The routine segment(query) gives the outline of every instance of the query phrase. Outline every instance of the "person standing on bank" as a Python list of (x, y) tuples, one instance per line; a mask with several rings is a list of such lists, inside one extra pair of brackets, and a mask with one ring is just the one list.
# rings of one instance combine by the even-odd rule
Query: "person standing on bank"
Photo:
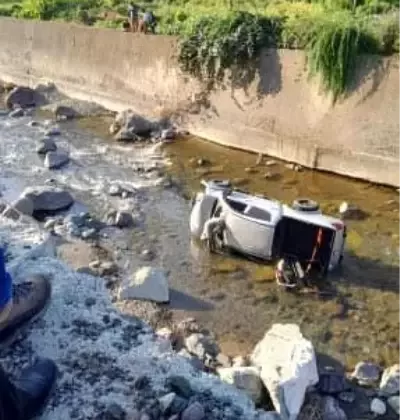
[(132, 32), (137, 32), (138, 30), (138, 20), (139, 10), (138, 6), (132, 3), (130, 3), (130, 5), (128, 7), (128, 19), (131, 31)]

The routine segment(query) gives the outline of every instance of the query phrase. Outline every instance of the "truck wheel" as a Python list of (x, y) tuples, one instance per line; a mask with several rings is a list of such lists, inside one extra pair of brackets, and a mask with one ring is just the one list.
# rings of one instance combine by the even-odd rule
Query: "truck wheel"
[(310, 212), (318, 211), (319, 207), (318, 203), (312, 200), (305, 198), (301, 198), (303, 199), (295, 199), (292, 205), (292, 208), (299, 211)]

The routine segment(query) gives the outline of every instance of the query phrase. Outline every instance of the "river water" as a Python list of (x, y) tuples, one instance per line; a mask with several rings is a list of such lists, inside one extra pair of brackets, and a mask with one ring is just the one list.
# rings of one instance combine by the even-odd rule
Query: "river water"
[[(179, 140), (163, 149), (163, 156), (151, 146), (120, 145), (114, 143), (107, 133), (108, 120), (96, 118), (61, 125), (62, 133), (57, 142), (71, 152), (72, 162), (64, 169), (50, 172), (44, 168), (41, 158), (35, 153), (34, 141), (43, 136), (39, 128), (27, 126), (31, 118), (12, 119), (0, 116), (1, 155), (0, 183), (4, 197), (11, 201), (18, 196), (24, 187), (50, 182), (70, 188), (77, 202), (72, 212), (86, 208), (100, 218), (112, 208), (125, 208), (139, 214), (142, 227), (117, 234), (113, 238), (118, 246), (120, 263), (127, 272), (142, 262), (140, 256), (145, 248), (156, 255), (151, 265), (167, 269), (172, 293), (171, 309), (175, 318), (193, 315), (207, 328), (215, 333), (224, 352), (232, 356), (249, 352), (272, 324), (279, 322), (296, 322), (320, 350), (351, 366), (361, 359), (372, 359), (385, 365), (398, 362), (399, 342), (398, 336), (399, 196), (396, 190), (311, 171), (296, 172), (279, 162), (271, 166), (255, 165), (257, 156), (224, 148), (193, 138)], [(227, 178), (255, 193), (263, 193), (286, 202), (300, 196), (308, 196), (319, 201), (324, 212), (335, 214), (341, 201), (348, 201), (358, 206), (369, 215), (365, 220), (349, 222), (348, 242), (342, 270), (330, 278), (332, 296), (322, 298), (314, 294), (289, 294), (278, 289), (273, 277), (272, 267), (226, 256), (211, 256), (189, 237), (188, 223), (190, 206), (188, 197), (200, 187), (201, 178)], [(135, 195), (133, 199), (116, 199), (106, 194), (112, 183), (120, 183), (143, 192)], [(159, 186), (165, 159), (170, 163), (166, 168), (179, 188), (166, 188)], [(203, 166), (196, 165), (199, 158), (209, 163)]]

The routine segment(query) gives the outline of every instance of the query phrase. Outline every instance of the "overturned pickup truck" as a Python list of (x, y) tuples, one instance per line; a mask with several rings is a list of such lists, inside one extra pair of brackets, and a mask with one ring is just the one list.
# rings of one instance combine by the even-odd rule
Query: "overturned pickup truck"
[(272, 199), (248, 194), (241, 191), (233, 189), (228, 181), (212, 180), (214, 181), (201, 181), (206, 191), (197, 193), (192, 202), (190, 221), (191, 234), (196, 238), (208, 239), (209, 244), (213, 244), (212, 249), (229, 249), (257, 259), (273, 261), (280, 260), (277, 270), (284, 270), (283, 266), (294, 263), (293, 268), (300, 278), (302, 269), (306, 270), (311, 267), (324, 275), (342, 262), (344, 245), (346, 234), (346, 227), (342, 220), (322, 214), (317, 203), (307, 199), (295, 200), (291, 207)]

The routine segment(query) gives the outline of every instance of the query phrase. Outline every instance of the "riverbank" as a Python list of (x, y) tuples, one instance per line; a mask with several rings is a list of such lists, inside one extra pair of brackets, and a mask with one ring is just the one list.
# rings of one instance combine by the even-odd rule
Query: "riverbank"
[[(112, 397), (126, 411), (137, 409), (136, 402), (127, 402), (125, 393), (133, 394), (145, 405), (144, 412), (170, 389), (153, 387), (149, 392), (133, 391), (136, 385), (126, 385), (125, 378), (130, 375), (117, 361), (135, 366), (151, 364), (162, 383), (171, 372), (163, 342), (154, 341), (154, 349), (148, 346), (148, 340), (153, 344), (155, 336), (146, 326), (133, 334), (125, 317), (121, 328), (108, 325), (109, 303), (119, 313), (143, 318), (156, 328), (169, 326), (172, 334), (181, 319), (193, 314), (198, 318), (200, 331), (218, 342), (222, 351), (218, 363), (232, 363), (233, 356), (245, 357), (273, 324), (281, 322), (297, 322), (314, 343), (317, 350), (340, 359), (350, 370), (364, 357), (379, 363), (378, 370), (398, 360), (397, 251), (395, 237), (389, 238), (397, 223), (398, 194), (389, 189), (352, 183), (341, 178), (327, 177), (264, 158), (254, 163), (254, 156), (233, 151), (184, 137), (167, 144), (151, 145), (147, 142), (117, 143), (108, 132), (109, 116), (55, 122), (54, 115), (71, 115), (73, 111), (65, 109), (65, 97), (57, 106), (45, 107), (52, 120), (44, 121), (39, 111), (34, 118), (31, 110), (4, 112), (1, 118), (2, 148), (0, 172), (3, 198), (8, 202), (15, 201), (26, 187), (41, 185), (51, 189), (56, 186), (72, 194), (75, 204), (67, 211), (38, 222), (61, 240), (56, 254), (67, 263), (68, 267), (46, 254), (37, 261), (25, 258), (13, 273), (17, 281), (31, 272), (44, 271), (54, 277), (57, 284), (54, 304), (44, 325), (39, 323), (32, 331), (37, 338), (23, 342), (6, 356), (9, 368), (15, 369), (38, 352), (55, 358), (61, 363), (66, 374), (50, 412), (73, 417), (74, 410), (86, 405), (79, 398), (72, 402), (71, 377), (79, 377), (78, 389), (89, 389), (88, 416), (109, 410), (110, 398), (102, 399), (100, 406), (94, 402), (94, 396), (110, 394), (111, 390), (107, 385), (109, 371), (101, 373), (106, 379), (95, 387), (91, 382), (98, 367), (85, 363), (90, 358), (102, 359), (124, 378), (120, 387), (112, 388)], [(212, 177), (217, 174), (232, 178), (237, 185), (246, 185), (255, 192), (275, 192), (280, 199), (279, 190), (285, 191), (287, 200), (305, 190), (319, 198), (322, 193), (331, 200), (351, 196), (353, 202), (369, 214), (365, 220), (352, 223), (343, 276), (335, 283), (331, 298), (292, 296), (278, 291), (271, 275), (271, 268), (225, 257), (212, 258), (189, 239), (187, 224), (190, 204), (182, 196), (196, 188), (200, 177)], [(170, 300), (169, 305), (120, 299), (119, 288), (143, 265), (162, 268), (168, 281)], [(49, 169), (36, 151), (45, 132), (60, 150), (68, 150), (69, 159), (60, 170)], [(196, 394), (210, 411), (217, 410), (216, 418), (239, 418), (234, 408), (228, 407), (229, 416), (221, 404), (200, 393)], [(364, 391), (357, 399), (369, 414), (375, 390), (365, 401)], [(360, 227), (371, 229), (371, 221), (376, 227), (365, 242), (357, 235)], [(108, 113), (90, 104), (75, 103), (75, 110), (94, 109), (102, 115)], [(132, 223), (116, 226), (116, 215), (130, 214)], [(40, 88), (49, 97), (59, 97), (51, 84)], [(336, 213), (336, 200), (323, 203), (328, 213)], [(194, 345), (190, 352), (180, 355), (193, 361), (193, 355), (201, 346)], [(88, 344), (94, 353), (80, 352), (74, 346)], [(4, 240), (11, 243), (10, 234), (19, 230), (7, 228), (6, 221)], [(385, 204), (380, 216), (371, 205), (378, 201)], [(112, 342), (112, 360), (102, 358)], [(80, 338), (65, 344), (64, 334)], [(242, 410), (250, 402), (240, 399), (239, 405)], [(248, 420), (256, 412), (250, 412), (241, 414)], [(82, 319), (66, 317), (64, 310)], [(25, 250), (22, 241), (15, 253)], [(379, 340), (371, 346), (371, 335)], [(16, 238), (28, 238), (25, 231)], [(15, 354), (22, 355), (15, 364)], [(325, 189), (329, 183), (337, 188)], [(28, 228), (34, 220), (28, 217)], [(168, 167), (172, 178), (165, 175)], [(171, 333), (171, 346), (176, 341)], [(14, 257), (10, 248), (10, 263)], [(370, 253), (379, 248), (380, 254)]]

